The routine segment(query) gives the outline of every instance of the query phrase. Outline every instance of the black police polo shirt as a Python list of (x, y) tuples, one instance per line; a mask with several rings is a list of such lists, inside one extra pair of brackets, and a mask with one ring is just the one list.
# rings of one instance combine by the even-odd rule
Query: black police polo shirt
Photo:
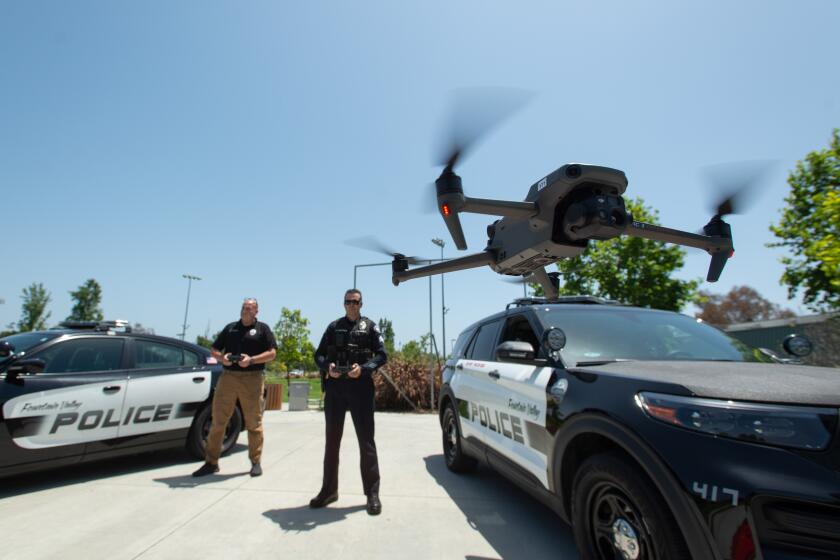
[[(238, 354), (246, 354), (253, 357), (277, 346), (275, 338), (273, 333), (267, 324), (257, 321), (254, 325), (244, 326), (240, 320), (229, 324), (220, 332), (213, 344), (213, 348), (223, 353)], [(225, 368), (235, 371), (263, 371), (266, 364), (252, 364), (247, 367), (241, 367), (237, 363)]]

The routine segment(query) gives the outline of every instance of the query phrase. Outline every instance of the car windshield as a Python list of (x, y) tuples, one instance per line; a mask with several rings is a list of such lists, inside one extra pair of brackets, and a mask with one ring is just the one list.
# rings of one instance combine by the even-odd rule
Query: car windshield
[[(18, 355), (29, 350), (42, 343), (57, 337), (62, 333), (32, 332), (25, 332), (0, 338), (0, 341), (8, 342), (14, 346), (14, 355)], [(12, 356), (0, 357), (0, 365), (12, 357)]]
[(541, 317), (544, 325), (558, 327), (565, 332), (567, 343), (561, 354), (564, 363), (568, 366), (588, 363), (592, 364), (620, 360), (699, 360), (769, 362), (769, 358), (718, 330), (687, 316), (672, 312), (634, 308), (610, 307), (565, 308), (553, 306), (542, 312)]

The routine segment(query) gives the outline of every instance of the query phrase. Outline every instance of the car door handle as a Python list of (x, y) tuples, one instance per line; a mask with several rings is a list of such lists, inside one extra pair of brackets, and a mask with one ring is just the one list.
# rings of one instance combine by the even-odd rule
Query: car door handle
[(200, 383), (204, 382), (205, 378), (206, 377), (200, 376), (196, 377), (195, 377), (191, 380), (195, 383)]
[(103, 388), (103, 392), (108, 394), (113, 393), (120, 391), (121, 387), (119, 386), (107, 386)]
[(455, 369), (459, 370), (463, 370), (464, 369), (462, 364), (457, 364), (455, 367)]
[(491, 377), (495, 379), (499, 379), (500, 378), (500, 374), (498, 370), (493, 370), (488, 373), (488, 375)]

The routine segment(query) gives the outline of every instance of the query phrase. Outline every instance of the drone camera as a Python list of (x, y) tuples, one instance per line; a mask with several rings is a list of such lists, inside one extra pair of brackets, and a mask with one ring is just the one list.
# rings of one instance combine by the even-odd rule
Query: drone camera
[(622, 235), (626, 229), (632, 218), (626, 209), (623, 197), (597, 185), (592, 185), (578, 191), (568, 205), (560, 203), (555, 213), (555, 224), (563, 226), (559, 232), (555, 226), (555, 236), (572, 241), (576, 241), (592, 239), (597, 240), (608, 240)]

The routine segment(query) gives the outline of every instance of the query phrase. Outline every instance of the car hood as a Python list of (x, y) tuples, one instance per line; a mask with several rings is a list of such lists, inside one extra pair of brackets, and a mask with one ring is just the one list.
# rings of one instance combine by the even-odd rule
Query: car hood
[(840, 368), (815, 367), (798, 365), (734, 362), (684, 361), (627, 361), (571, 369), (577, 371), (612, 374), (659, 382), (672, 383), (684, 386), (697, 396), (713, 398), (764, 402), (840, 406)]

